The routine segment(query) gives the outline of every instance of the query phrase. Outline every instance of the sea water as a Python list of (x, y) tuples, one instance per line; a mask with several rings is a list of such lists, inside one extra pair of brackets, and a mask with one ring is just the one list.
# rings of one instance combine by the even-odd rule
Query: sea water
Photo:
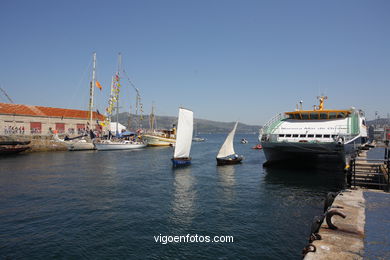
[[(208, 141), (192, 143), (192, 166), (173, 170), (170, 160), (173, 152), (171, 147), (121, 151), (88, 151), (20, 154), (16, 156), (0, 158), (0, 257), (14, 259), (50, 259), (54, 258), (75, 259), (275, 259), (300, 259), (303, 247), (307, 244), (313, 217), (322, 213), (324, 198), (327, 192), (341, 190), (344, 180), (342, 168), (326, 164), (308, 168), (293, 168), (289, 166), (265, 169), (262, 165), (265, 160), (263, 151), (250, 148), (258, 143), (256, 135), (237, 135), (234, 144), (237, 153), (245, 157), (242, 164), (216, 167), (215, 156), (227, 135), (205, 135)], [(176, 242), (171, 239), (175, 237), (230, 237), (232, 242), (196, 242), (186, 241)], [(244, 137), (250, 142), (244, 145), (238, 141)]]

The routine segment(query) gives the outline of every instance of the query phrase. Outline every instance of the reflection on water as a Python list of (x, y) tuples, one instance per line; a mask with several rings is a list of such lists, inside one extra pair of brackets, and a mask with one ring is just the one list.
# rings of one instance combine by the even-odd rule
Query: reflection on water
[(235, 182), (236, 184), (235, 175), (235, 165), (224, 165), (226, 166), (221, 166), (217, 167), (217, 172), (218, 176), (219, 184), (221, 184), (222, 193), (224, 201), (231, 201), (234, 199), (235, 195)]
[(187, 167), (179, 168), (172, 169), (174, 175), (173, 196), (172, 209), (173, 213), (171, 217), (174, 224), (181, 225), (190, 225), (195, 215), (195, 204), (197, 196), (197, 192), (195, 188), (196, 181), (195, 177), (191, 173), (191, 166)]
[(344, 180), (345, 176), (343, 167), (339, 164), (323, 163), (311, 168), (295, 167), (270, 167), (264, 168), (266, 174), (265, 181), (270, 184), (278, 184), (289, 187), (306, 188), (311, 190), (316, 189), (329, 191), (329, 189), (336, 190), (344, 188)]

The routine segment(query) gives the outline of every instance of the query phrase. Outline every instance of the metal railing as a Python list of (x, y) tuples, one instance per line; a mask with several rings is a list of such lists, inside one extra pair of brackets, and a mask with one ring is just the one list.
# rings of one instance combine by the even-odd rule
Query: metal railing
[[(385, 152), (384, 159), (365, 159), (353, 157), (350, 162), (350, 166), (349, 171), (347, 177), (347, 182), (350, 186), (355, 188), (359, 186), (372, 187), (377, 187), (386, 191), (390, 191), (390, 152), (386, 146)], [(364, 178), (362, 180), (357, 178)]]

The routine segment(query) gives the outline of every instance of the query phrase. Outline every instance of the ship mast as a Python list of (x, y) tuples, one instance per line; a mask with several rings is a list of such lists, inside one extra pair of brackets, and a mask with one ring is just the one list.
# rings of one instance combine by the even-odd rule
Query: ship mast
[(93, 55), (93, 65), (92, 76), (92, 80), (90, 83), (90, 100), (89, 104), (90, 120), (90, 127), (91, 131), (93, 129), (92, 124), (93, 126), (93, 115), (94, 97), (94, 90), (96, 79), (96, 52), (94, 52)]
[[(119, 92), (117, 96), (117, 100), (116, 117), (116, 133), (118, 136), (119, 132)], [(118, 56), (118, 66), (117, 79), (117, 83), (119, 86), (120, 77), (120, 73), (122, 60), (121, 53), (119, 53)]]

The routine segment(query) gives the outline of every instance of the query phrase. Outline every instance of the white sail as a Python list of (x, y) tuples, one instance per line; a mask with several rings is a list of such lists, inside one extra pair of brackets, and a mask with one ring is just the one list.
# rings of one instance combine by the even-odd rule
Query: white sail
[(179, 112), (179, 116), (178, 121), (177, 132), (176, 143), (174, 153), (174, 158), (188, 158), (189, 156), (192, 142), (193, 128), (193, 112), (189, 110), (180, 107)]
[(233, 145), (233, 141), (234, 137), (238, 122), (237, 121), (233, 129), (228, 135), (226, 139), (218, 153), (217, 158), (222, 158), (235, 154), (234, 148)]

